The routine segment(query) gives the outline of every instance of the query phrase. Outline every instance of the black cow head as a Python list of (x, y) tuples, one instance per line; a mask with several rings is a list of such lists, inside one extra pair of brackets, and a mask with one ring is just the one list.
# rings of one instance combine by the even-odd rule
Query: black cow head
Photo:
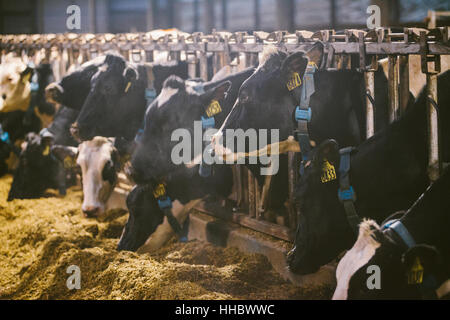
[(118, 250), (122, 250), (135, 251), (144, 244), (149, 237), (163, 221), (164, 217), (163, 213), (159, 208), (156, 200), (153, 195), (151, 190), (148, 185), (143, 186), (135, 186), (128, 196), (126, 201), (129, 212), (129, 217), (118, 244)]
[[(408, 249), (393, 238), (393, 234), (389, 232), (383, 232), (377, 224), (370, 219), (361, 223), (357, 241), (341, 260), (336, 271), (337, 286), (333, 299), (414, 299), (431, 297), (422, 295), (417, 282), (423, 281), (428, 276), (441, 278), (443, 270), (442, 257), (435, 247), (424, 244), (420, 244)], [(374, 288), (367, 285), (369, 277), (374, 274), (378, 271), (379, 281), (379, 287)], [(422, 275), (418, 269), (422, 269)]]
[[(306, 163), (304, 173), (297, 186), (296, 199), (300, 214), (294, 246), (288, 255), (289, 268), (294, 272), (303, 274), (313, 272), (336, 257), (345, 247), (350, 245), (353, 234), (347, 221), (343, 206), (339, 201), (338, 196), (339, 183), (338, 179), (339, 157), (339, 145), (333, 140), (327, 140), (314, 149), (311, 156), (311, 160)], [(330, 166), (334, 167), (335, 179), (323, 179)]]
[(40, 197), (47, 188), (54, 188), (59, 190), (60, 194), (65, 194), (65, 172), (61, 163), (52, 156), (51, 151), (51, 146), (53, 142), (52, 137), (42, 137), (34, 133), (29, 133), (25, 139), (19, 159), (19, 164), (14, 174), (13, 180), (8, 197), (8, 201), (15, 199), (35, 198)]
[(264, 53), (258, 69), (241, 86), (237, 100), (229, 116), (221, 128), (221, 134), (224, 136), (223, 143), (226, 144), (225, 135), (225, 129), (280, 129), (280, 139), (285, 140), (293, 131), (293, 113), (295, 108), (299, 103), (301, 92), (301, 82), (308, 63), (308, 61), (315, 62), (319, 67), (323, 52), (323, 45), (319, 42), (308, 53), (302, 52), (297, 52), (289, 54), (275, 48), (268, 48)]
[(145, 89), (145, 76), (140, 77), (137, 68), (122, 57), (114, 54), (108, 54), (105, 59), (104, 63), (99, 67), (97, 72), (91, 77), (90, 91), (85, 101), (77, 119), (73, 125), (71, 131), (73, 135), (78, 137), (82, 140), (89, 140), (96, 136), (104, 136), (111, 137), (122, 136), (131, 140), (134, 136), (137, 130), (141, 125), (146, 103), (144, 91)]
[(54, 103), (58, 103), (68, 107), (80, 111), (86, 98), (90, 92), (92, 76), (97, 73), (98, 69), (104, 62), (106, 56), (100, 56), (85, 63), (75, 70), (65, 76), (58, 82), (54, 82), (48, 85), (45, 90), (45, 94), (47, 101)]
[[(162, 91), (155, 101), (148, 108), (145, 117), (145, 124), (144, 131), (133, 155), (131, 160), (132, 168), (131, 176), (138, 183), (145, 183), (153, 179), (157, 179), (178, 168), (180, 163), (172, 162), (172, 150), (179, 142), (180, 137), (176, 132), (189, 134), (189, 142), (192, 147), (190, 156), (192, 160), (194, 149), (194, 121), (200, 121), (206, 109), (212, 100), (223, 101), (231, 83), (227, 80), (206, 88), (204, 93), (197, 93), (190, 85), (186, 85), (182, 79), (176, 76), (170, 76), (164, 83)], [(173, 133), (177, 138), (172, 138)]]

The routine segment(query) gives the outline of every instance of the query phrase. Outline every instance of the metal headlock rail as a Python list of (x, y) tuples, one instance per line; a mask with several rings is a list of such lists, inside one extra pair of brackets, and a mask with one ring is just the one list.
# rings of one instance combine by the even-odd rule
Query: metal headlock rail
[[(286, 31), (245, 33), (214, 32), (208, 36), (201, 33), (186, 34), (181, 32), (157, 36), (153, 33), (99, 34), (78, 34), (4, 35), (0, 36), (0, 49), (5, 53), (13, 51), (20, 55), (34, 56), (38, 52), (43, 52), (49, 62), (53, 52), (59, 61), (59, 78), (64, 75), (71, 64), (89, 60), (109, 50), (117, 50), (127, 59), (134, 62), (153, 61), (155, 52), (168, 52), (168, 59), (188, 59), (188, 72), (190, 77), (199, 77), (208, 81), (207, 54), (213, 54), (213, 72), (217, 72), (221, 67), (231, 63), (231, 54), (244, 53), (246, 66), (254, 65), (265, 46), (272, 45), (283, 48), (289, 52), (300, 50), (307, 50), (317, 41), (324, 41), (326, 57), (325, 68), (329, 70), (354, 69), (364, 73), (367, 97), (367, 116), (366, 137), (374, 135), (374, 95), (375, 79), (374, 74), (378, 67), (377, 59), (381, 57), (388, 57), (389, 120), (393, 121), (399, 117), (406, 107), (409, 95), (409, 55), (421, 55), (421, 70), (426, 76), (429, 141), (429, 158), (430, 178), (434, 181), (438, 176), (442, 165), (440, 160), (437, 109), (437, 75), (440, 71), (440, 55), (450, 55), (449, 30), (448, 26), (432, 29), (404, 28), (403, 32), (393, 32), (388, 28), (380, 28), (368, 31), (349, 29), (339, 33), (333, 30), (284, 32)], [(268, 234), (277, 238), (292, 241), (297, 224), (297, 214), (294, 208), (294, 187), (297, 178), (298, 158), (293, 152), (288, 152), (288, 188), (287, 215), (278, 215), (269, 211), (271, 176), (267, 176), (264, 186), (260, 187), (251, 173), (242, 165), (233, 166), (234, 185), (232, 198), (237, 204), (237, 210), (231, 213), (231, 220), (254, 230)], [(199, 209), (215, 214), (201, 205)], [(230, 66), (235, 69), (238, 63), (234, 62)]]

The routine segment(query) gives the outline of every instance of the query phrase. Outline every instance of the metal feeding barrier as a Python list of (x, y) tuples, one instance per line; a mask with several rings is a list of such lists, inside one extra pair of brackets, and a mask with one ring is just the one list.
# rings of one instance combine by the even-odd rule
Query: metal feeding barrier
[[(117, 50), (127, 59), (134, 62), (153, 62), (155, 54), (165, 52), (168, 59), (184, 59), (188, 61), (188, 73), (191, 78), (198, 77), (208, 81), (208, 55), (213, 54), (213, 72), (215, 73), (222, 67), (231, 63), (231, 69), (236, 68), (239, 62), (231, 61), (233, 55), (240, 59), (244, 58), (247, 66), (257, 65), (258, 55), (266, 46), (271, 45), (283, 48), (289, 52), (300, 50), (306, 51), (317, 41), (322, 41), (325, 45), (326, 62), (324, 68), (328, 70), (355, 69), (365, 74), (367, 112), (366, 138), (375, 134), (374, 115), (375, 73), (378, 67), (378, 58), (388, 57), (388, 91), (389, 99), (388, 112), (390, 121), (397, 120), (405, 110), (409, 96), (409, 55), (421, 55), (421, 70), (426, 76), (427, 105), (429, 140), (429, 165), (430, 179), (435, 180), (442, 168), (439, 150), (439, 138), (437, 104), (437, 75), (440, 71), (440, 55), (450, 55), (449, 27), (429, 29), (404, 28), (402, 32), (395, 32), (388, 28), (380, 28), (368, 31), (350, 29), (339, 32), (332, 30), (284, 32), (286, 31), (248, 33), (244, 32), (217, 32), (207, 35), (201, 33), (187, 34), (180, 32), (173, 32), (161, 36), (153, 32), (143, 33), (109, 34), (79, 34), (7, 35), (0, 36), (0, 49), (5, 53), (13, 51), (20, 55), (34, 56), (41, 51), (49, 62), (54, 55), (59, 65), (57, 78), (62, 77), (67, 71), (69, 66), (89, 60), (109, 50)], [(233, 221), (251, 229), (288, 241), (292, 241), (297, 224), (297, 213), (294, 207), (294, 191), (299, 163), (298, 155), (290, 151), (287, 155), (288, 171), (288, 196), (284, 213), (270, 212), (270, 200), (272, 177), (267, 175), (261, 187), (250, 171), (243, 165), (233, 165), (233, 193), (231, 198), (236, 204), (235, 209), (227, 217)], [(217, 215), (215, 210), (210, 210), (203, 204), (198, 208), (212, 215)]]

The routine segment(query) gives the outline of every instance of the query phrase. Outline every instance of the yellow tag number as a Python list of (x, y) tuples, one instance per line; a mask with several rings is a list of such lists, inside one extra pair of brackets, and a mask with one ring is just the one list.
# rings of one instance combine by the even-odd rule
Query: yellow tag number
[(157, 198), (158, 198), (165, 195), (165, 193), (166, 193), (164, 184), (159, 184), (154, 190), (154, 197)]
[(424, 269), (418, 257), (416, 257), (414, 263), (411, 268), (407, 274), (408, 285), (409, 284), (421, 284), (423, 281), (423, 277)]
[(64, 168), (69, 169), (67, 168), (71, 168), (75, 166), (75, 162), (72, 157), (68, 156), (67, 155), (64, 159)]
[(286, 84), (289, 91), (290, 91), (300, 86), (301, 85), (301, 81), (300, 76), (297, 72), (293, 72), (292, 75), (291, 80), (290, 78)]
[(335, 167), (327, 160), (325, 158), (322, 169), (321, 182), (324, 183), (337, 179)]
[(209, 117), (211, 117), (221, 112), (222, 112), (221, 106), (217, 100), (212, 100), (212, 101), (208, 107), (206, 111), (206, 115)]
[(43, 156), (48, 156), (50, 151), (50, 147), (48, 146), (46, 146), (42, 153)]

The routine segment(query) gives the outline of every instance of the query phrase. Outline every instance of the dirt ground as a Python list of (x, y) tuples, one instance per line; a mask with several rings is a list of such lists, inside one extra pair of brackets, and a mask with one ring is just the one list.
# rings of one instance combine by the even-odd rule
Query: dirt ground
[[(0, 178), (0, 299), (322, 299), (331, 297), (332, 289), (328, 287), (318, 288), (299, 288), (281, 279), (264, 256), (255, 254), (244, 254), (233, 248), (220, 248), (198, 241), (180, 243), (173, 240), (157, 252), (140, 255), (130, 252), (117, 252), (116, 247), (128, 214), (115, 212), (105, 221), (84, 218), (80, 210), (82, 194), (80, 188), (72, 187), (64, 198), (51, 193), (40, 199), (6, 201), (11, 179), (10, 175)], [(81, 289), (68, 290), (66, 283), (69, 276), (66, 269), (71, 265), (77, 265), (81, 271)]]

